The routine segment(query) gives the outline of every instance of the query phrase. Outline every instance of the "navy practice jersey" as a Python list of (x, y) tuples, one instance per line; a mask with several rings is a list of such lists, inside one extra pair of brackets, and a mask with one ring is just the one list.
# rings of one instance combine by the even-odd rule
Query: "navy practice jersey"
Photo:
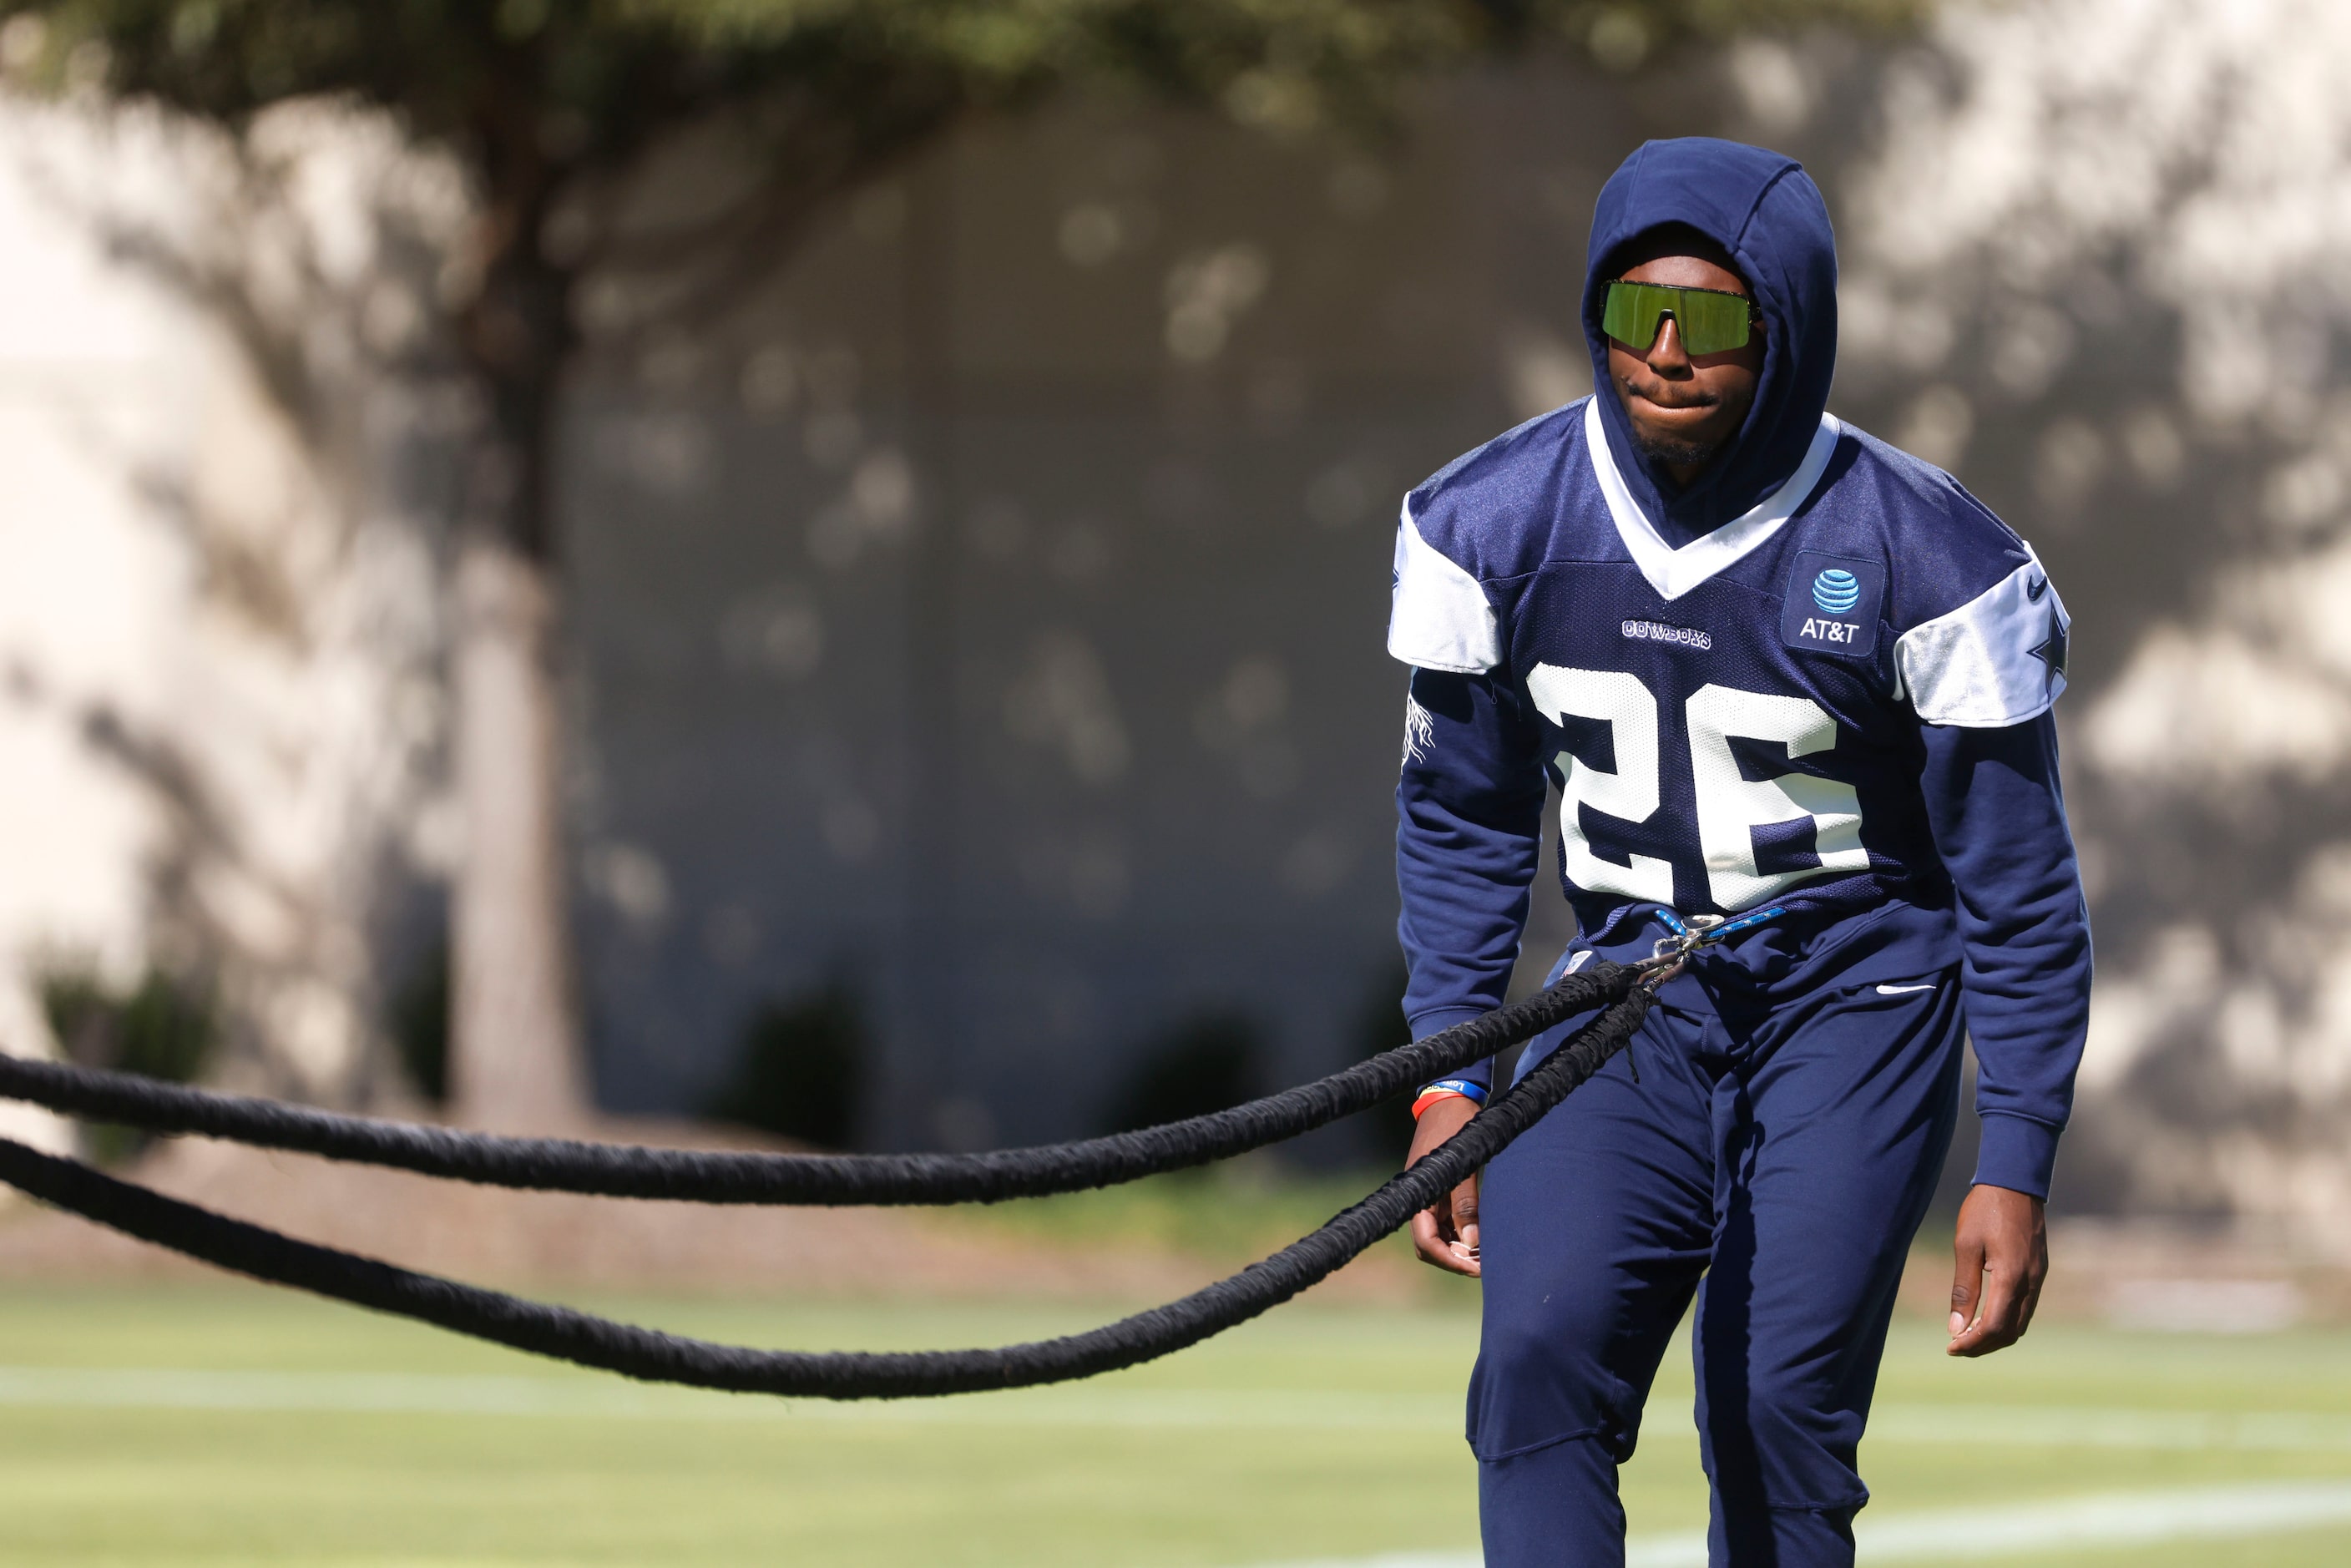
[[(1892, 896), (1939, 898), (1941, 873), (1919, 789), (1923, 723), (1991, 728), (2024, 723), (2046, 712), (2064, 685), (2068, 621), (2060, 598), (2027, 546), (1947, 476), (1825, 415), (1802, 466), (1750, 514), (1672, 549), (1625, 494), (1589, 398), (1518, 429), (1462, 459), (1412, 493), (1399, 528), (1389, 651), (1419, 670), (1465, 674), (1505, 673), (1522, 710), (1513, 716), (1562, 797), (1560, 826), (1564, 888), (1590, 940), (1642, 906), (1730, 915), (1763, 905), (1871, 907)], [(1424, 693), (1408, 706), (1408, 735), (1431, 728)]]
[[(1389, 651), (1413, 668), (1406, 706), (1399, 856), (1416, 1035), (1496, 1005), (1516, 956), (1546, 779), (1559, 793), (1560, 877), (1587, 945), (1630, 958), (1663, 932), (1655, 911), (1729, 915), (1773, 905), (1791, 912), (1726, 952), (1708, 977), (1717, 986), (1751, 982), (1766, 1000), (1813, 986), (1932, 976), (1960, 959), (1963, 914), (1984, 940), (1975, 973), (1997, 987), (1970, 1010), (1980, 1053), (2003, 1026), (2021, 1027), (2043, 1093), (2021, 1084), (2022, 1148), (1982, 1179), (2043, 1192), (2081, 1043), (2088, 947), (2047, 714), (2064, 686), (2069, 618), (2032, 549), (1947, 475), (1826, 415), (1796, 474), (1749, 513), (1675, 549), (1626, 496), (1589, 398), (1508, 433), (1412, 491), (1398, 526)], [(1973, 816), (1981, 850), (1970, 912), (1953, 878)], [(1987, 1061), (1989, 1111), (2002, 1092), (1998, 1040)]]

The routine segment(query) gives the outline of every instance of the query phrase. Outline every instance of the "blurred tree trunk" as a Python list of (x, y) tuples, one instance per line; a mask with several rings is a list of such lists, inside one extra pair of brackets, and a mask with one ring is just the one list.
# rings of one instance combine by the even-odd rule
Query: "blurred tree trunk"
[(459, 622), (456, 640), (457, 773), (465, 845), (455, 877), (450, 1082), (453, 1107), (465, 1122), (512, 1130), (550, 1131), (580, 1121), (587, 1105), (569, 946), (561, 800), (559, 693), (552, 668), (557, 617), (550, 567), (483, 530), (464, 540), (459, 569)]
[(540, 239), (548, 203), (564, 175), (545, 160), (532, 126), (516, 123), (505, 96), (484, 117), (484, 204), (474, 260), (479, 283), (459, 322), (459, 348), (483, 403), (461, 523), (455, 659), (456, 771), (465, 837), (455, 885), (450, 1082), (453, 1110), (465, 1123), (541, 1132), (578, 1124), (590, 1107), (570, 953), (562, 790), (558, 550), (552, 500), (556, 416), (562, 371), (576, 341), (569, 314), (574, 276), (547, 260)]

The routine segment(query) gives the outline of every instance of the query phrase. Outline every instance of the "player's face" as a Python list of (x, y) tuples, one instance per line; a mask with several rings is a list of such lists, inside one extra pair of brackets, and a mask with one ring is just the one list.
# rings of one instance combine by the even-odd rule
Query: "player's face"
[[(1753, 400), (1763, 363), (1764, 347), (1760, 322), (1743, 348), (1693, 357), (1685, 351), (1677, 324), (1668, 315), (1648, 345), (1635, 346), (1610, 339), (1610, 376), (1643, 450), (1663, 463), (1679, 484), (1693, 480), (1717, 449), (1738, 432)], [(1652, 259), (1624, 273), (1625, 280), (1748, 295), (1747, 286), (1734, 271), (1698, 256), (1672, 256)]]

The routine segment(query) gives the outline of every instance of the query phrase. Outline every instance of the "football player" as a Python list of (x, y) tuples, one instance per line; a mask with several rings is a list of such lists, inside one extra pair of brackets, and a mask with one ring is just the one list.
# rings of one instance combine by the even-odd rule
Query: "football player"
[[(2047, 1260), (2042, 1215), (2086, 1025), (2091, 941), (2059, 780), (2052, 706), (2065, 685), (2067, 612), (2032, 549), (1950, 476), (1827, 413), (1837, 329), (1834, 241), (1821, 193), (1798, 163), (1751, 146), (1691, 138), (1646, 144), (1612, 176), (1597, 204), (1582, 308), (1599, 392), (1493, 439), (1410, 492), (1399, 524), (1389, 650), (1411, 668), (1397, 837), (1409, 1016), (1417, 1038), (1500, 1004), (1527, 916), (1547, 780), (1560, 791), (1561, 875), (1581, 934), (1552, 971), (1649, 956), (1661, 936), (1736, 926), (1668, 981), (1630, 1048), (1414, 1228), (1424, 1259), (1483, 1281), (1483, 1337), (1468, 1403), (1488, 1564), (1595, 1567), (1625, 1561), (1616, 1469), (1631, 1456), (1654, 1372), (1695, 1292), (1698, 1419), (1712, 1494), (1711, 1561), (1813, 1568), (1853, 1562), (1852, 1519), (1868, 1497), (1855, 1464), (1901, 1270), (1953, 1134), (1964, 1035), (1978, 1056), (1981, 1153), (1958, 1225), (1949, 1351), (1976, 1356), (2012, 1343), (2029, 1324)], [(1422, 1091), (1412, 1159), (1456, 1134), (1493, 1090), (1489, 1063)], [(1532, 1041), (1520, 1071), (1583, 1020), (1580, 1019)]]

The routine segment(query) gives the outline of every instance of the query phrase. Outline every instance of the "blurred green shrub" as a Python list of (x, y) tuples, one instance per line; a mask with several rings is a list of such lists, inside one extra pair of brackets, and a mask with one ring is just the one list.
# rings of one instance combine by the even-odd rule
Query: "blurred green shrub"
[[(1400, 954), (1382, 967), (1365, 993), (1353, 1024), (1354, 1056), (1359, 1061), (1411, 1043), (1411, 1032), (1401, 1006), (1408, 975)], [(1364, 1155), (1374, 1167), (1400, 1169), (1413, 1134), (1410, 1092), (1390, 1098), (1352, 1120)]]
[(865, 1006), (853, 985), (837, 978), (810, 992), (758, 1008), (740, 1034), (734, 1073), (707, 1108), (712, 1116), (825, 1148), (851, 1148), (859, 1127), (872, 1044)]
[(1179, 1024), (1143, 1049), (1136, 1065), (1114, 1096), (1106, 1126), (1109, 1132), (1132, 1131), (1223, 1110), (1264, 1092), (1266, 1046), (1260, 1029), (1239, 1014), (1205, 1015)]
[(385, 1024), (399, 1060), (416, 1090), (436, 1106), (447, 1103), (452, 992), (450, 947), (444, 938), (429, 947), (387, 1000)]
[[(74, 959), (47, 969), (38, 977), (37, 989), (47, 1019), (66, 1058), (78, 1065), (131, 1072), (174, 1082), (193, 1082), (206, 1066), (224, 1031), (212, 987), (152, 968), (127, 988), (109, 981), (94, 964)], [(88, 1125), (89, 1153), (103, 1165), (135, 1156), (151, 1139), (139, 1130), (110, 1124)]]

